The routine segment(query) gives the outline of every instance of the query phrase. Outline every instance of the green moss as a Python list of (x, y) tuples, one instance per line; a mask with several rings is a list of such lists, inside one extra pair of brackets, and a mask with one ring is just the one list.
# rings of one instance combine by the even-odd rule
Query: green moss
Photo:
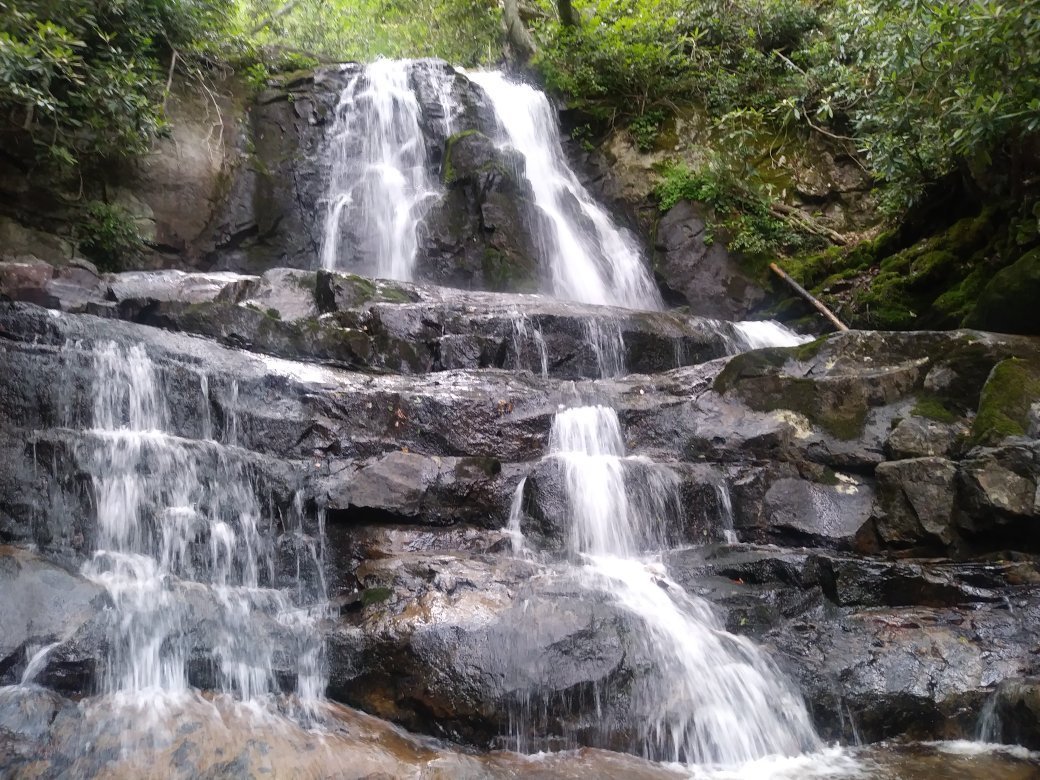
[(456, 465), (455, 472), (456, 477), (460, 479), (470, 479), (481, 476), (490, 478), (498, 475), (501, 471), (501, 462), (495, 458), (479, 456), (470, 457), (461, 459)]
[(793, 348), (793, 355), (800, 361), (808, 361), (816, 357), (822, 348), (829, 342), (829, 336), (824, 336)]
[(1034, 301), (1040, 299), (1040, 231), (1030, 203), (1001, 203), (984, 208), (977, 214), (960, 220), (911, 245), (900, 244), (899, 235), (890, 233), (848, 249), (834, 248), (785, 260), (785, 270), (828, 304), (840, 308), (841, 317), (852, 327), (900, 330), (967, 326), (1006, 332), (1040, 334), (1040, 318), (1033, 316)]
[(1040, 299), (1040, 247), (1021, 256), (1016, 262), (994, 274), (976, 296), (974, 306), (965, 318), (965, 325), (1000, 331), (1040, 335), (1040, 318), (1037, 314), (1037, 304)]
[(834, 470), (828, 467), (824, 466), (819, 474), (815, 477), (814, 481), (819, 484), (833, 486), (840, 484), (841, 482)]
[(381, 302), (396, 303), (411, 303), (414, 299), (408, 292), (398, 287), (391, 283), (378, 283), (373, 287), (372, 298)]
[(957, 414), (946, 407), (941, 399), (933, 395), (927, 394), (923, 394), (917, 398), (915, 405), (912, 410), (913, 415), (949, 424), (955, 422), (959, 419)]
[(474, 129), (467, 129), (451, 136), (446, 140), (441, 175), (442, 182), (446, 185), (452, 184), (456, 179), (456, 174), (452, 160), (454, 147), (460, 140), (473, 135), (479, 134), (479, 131)]
[(266, 311), (267, 316), (273, 319), (277, 320), (281, 320), (281, 315), (279, 311), (273, 307), (269, 307)]
[(798, 348), (772, 348), (749, 351), (738, 355), (732, 358), (717, 376), (713, 383), (713, 389), (720, 394), (725, 394), (737, 385), (743, 379), (763, 376), (774, 373), (773, 369), (781, 367), (785, 364), (791, 355), (792, 350)]
[(525, 263), (523, 257), (519, 261), (505, 253), (491, 247), (487, 247), (484, 253), (482, 267), (485, 283), (488, 289), (496, 291), (523, 292), (535, 292), (537, 285), (534, 275), (534, 265), (529, 261)]
[(732, 359), (714, 381), (712, 389), (721, 394), (734, 393), (753, 410), (764, 412), (790, 410), (800, 414), (834, 437), (845, 440), (851, 440), (861, 435), (867, 414), (866, 404), (810, 378), (782, 374), (781, 370), (788, 360), (797, 357), (797, 351), (808, 344), (801, 347), (757, 350), (739, 355)]
[(393, 589), (386, 587), (377, 586), (365, 588), (360, 595), (360, 599), (363, 607), (367, 607), (387, 601), (393, 594)]
[(982, 391), (977, 415), (972, 428), (972, 444), (996, 444), (1005, 437), (1025, 435), (1029, 422), (1030, 406), (1040, 400), (1040, 363), (1011, 357), (995, 365)]

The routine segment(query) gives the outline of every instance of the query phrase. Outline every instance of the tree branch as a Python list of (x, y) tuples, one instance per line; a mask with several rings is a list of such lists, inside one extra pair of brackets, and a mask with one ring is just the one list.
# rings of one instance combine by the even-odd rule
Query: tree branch
[(290, 0), (286, 4), (270, 15), (259, 24), (249, 31), (249, 36), (254, 36), (275, 22), (279, 18), (289, 13), (299, 4), (300, 0)]

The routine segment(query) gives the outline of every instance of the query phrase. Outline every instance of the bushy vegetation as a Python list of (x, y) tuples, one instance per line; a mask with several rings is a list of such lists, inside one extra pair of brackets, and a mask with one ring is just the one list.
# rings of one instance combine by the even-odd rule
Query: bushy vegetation
[(145, 247), (132, 215), (120, 206), (100, 201), (92, 201), (87, 204), (84, 215), (78, 226), (80, 249), (103, 271), (119, 271)]
[(755, 178), (739, 179), (725, 160), (717, 158), (702, 170), (694, 171), (681, 164), (665, 167), (661, 181), (655, 191), (661, 208), (666, 211), (681, 200), (700, 202), (712, 209), (714, 220), (707, 226), (705, 240), (710, 243), (720, 238), (715, 232), (721, 230), (728, 248), (752, 259), (766, 259), (780, 254), (799, 251), (819, 245), (818, 239), (779, 217), (770, 211), (770, 199), (765, 192), (754, 188)]
[(251, 32), (257, 44), (283, 47), (289, 46), (330, 59), (367, 61), (379, 57), (412, 58), (434, 56), (467, 66), (497, 61), (501, 52), (498, 3), (494, 0), (327, 0), (323, 2), (288, 2), (284, 0), (239, 0), (242, 26)]
[(7, 136), (18, 130), (32, 140), (40, 157), (64, 167), (73, 167), (84, 158), (99, 159), (144, 151), (163, 127), (162, 103), (170, 65), (176, 52), (183, 68), (196, 67), (234, 38), (227, 25), (233, 9), (232, 0), (0, 0), (0, 107)]
[(84, 162), (94, 163), (143, 152), (164, 129), (167, 92), (174, 77), (193, 80), (206, 89), (223, 74), (236, 71), (252, 88), (263, 88), (272, 72), (315, 65), (317, 56), (333, 60), (371, 59), (377, 56), (440, 56), (466, 65), (495, 59), (499, 52), (498, 9), (493, 0), (332, 0), (320, 3), (288, 0), (0, 0), (0, 129), (10, 147), (31, 140), (33, 158), (71, 171)]
[[(574, 0), (582, 22), (578, 27), (546, 22), (541, 27), (542, 48), (536, 62), (550, 86), (569, 95), (575, 103), (601, 115), (630, 121), (651, 111), (674, 111), (679, 104), (693, 102), (722, 122), (734, 115), (768, 119), (776, 128), (799, 128), (845, 142), (864, 153), (872, 173), (883, 186), (883, 202), (893, 214), (921, 200), (930, 185), (957, 171), (984, 181), (986, 186), (1009, 192), (1040, 128), (1040, 4), (1035, 0), (1017, 3), (974, 0)], [(543, 0), (544, 18), (552, 19), (552, 2)]]

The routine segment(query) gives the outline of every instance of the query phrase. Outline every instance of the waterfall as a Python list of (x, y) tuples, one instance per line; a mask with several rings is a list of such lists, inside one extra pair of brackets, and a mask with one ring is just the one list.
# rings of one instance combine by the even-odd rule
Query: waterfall
[[(297, 693), (305, 706), (323, 693), (323, 647), (315, 626), (325, 607), (321, 517), (317, 541), (303, 530), (303, 505), (300, 496), (279, 520), (285, 534), (294, 536), (296, 579), (294, 592), (277, 588), (275, 520), (266, 516), (239, 451), (212, 441), (183, 438), (173, 434), (159, 371), (141, 346), (125, 348), (109, 342), (95, 349), (92, 428), (86, 431), (79, 455), (92, 476), (97, 518), (97, 549), (84, 566), (84, 574), (107, 589), (115, 606), (107, 655), (102, 664), (102, 690), (136, 702), (189, 691), (191, 676), (208, 667), (213, 688), (248, 701), (279, 691), (276, 660), (293, 659)], [(213, 428), (207, 412), (198, 412), (205, 435)], [(238, 436), (233, 412), (229, 417), (228, 434)]]
[(769, 755), (793, 755), (822, 747), (800, 696), (765, 653), (750, 640), (727, 633), (707, 601), (686, 593), (681, 586), (669, 579), (663, 567), (645, 555), (663, 547), (669, 519), (678, 515), (678, 480), (671, 471), (644, 458), (628, 456), (617, 412), (603, 405), (560, 410), (552, 425), (547, 457), (560, 463), (570, 510), (569, 551), (581, 559), (577, 575), (588, 589), (605, 594), (644, 625), (637, 639), (653, 668), (637, 674), (631, 695), (645, 754), (659, 759), (726, 766), (738, 765)]
[(545, 94), (530, 86), (509, 81), (502, 73), (489, 71), (468, 74), (485, 91), (495, 111), (502, 134), (500, 141), (518, 150), (525, 157), (526, 173), (534, 192), (536, 205), (543, 215), (542, 228), (535, 237), (543, 265), (550, 273), (553, 294), (557, 297), (584, 303), (612, 305), (641, 309), (661, 309), (660, 296), (635, 241), (615, 224), (607, 212), (593, 200), (568, 164), (562, 149), (554, 111)]
[[(326, 213), (321, 255), (323, 269), (347, 269), (375, 277), (412, 280), (417, 243), (417, 227), (441, 190), (431, 168), (421, 124), (421, 107), (409, 80), (413, 62), (397, 60), (378, 60), (353, 77), (341, 94), (332, 131), (330, 179), (326, 196)], [(443, 121), (446, 131), (451, 122), (449, 73), (444, 72), (438, 82), (438, 100), (445, 104)]]

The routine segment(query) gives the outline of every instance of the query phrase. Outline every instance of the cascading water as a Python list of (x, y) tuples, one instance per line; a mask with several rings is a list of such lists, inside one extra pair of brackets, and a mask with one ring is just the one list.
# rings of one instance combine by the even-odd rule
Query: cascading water
[[(297, 695), (306, 706), (323, 693), (323, 648), (315, 626), (325, 607), (321, 521), (318, 540), (307, 537), (302, 528), (303, 508), (299, 501), (281, 519), (284, 532), (296, 535), (296, 593), (276, 588), (274, 523), (264, 517), (256, 492), (237, 453), (212, 441), (185, 439), (170, 433), (169, 417), (157, 369), (140, 346), (123, 348), (111, 343), (97, 347), (93, 355), (95, 377), (92, 429), (85, 432), (79, 457), (92, 474), (97, 517), (97, 550), (84, 566), (85, 575), (106, 587), (115, 606), (108, 655), (102, 670), (102, 691), (135, 702), (188, 691), (193, 674), (209, 674), (209, 686), (247, 701), (278, 691), (276, 655), (295, 677)], [(238, 427), (231, 413), (227, 433), (234, 438)], [(204, 434), (212, 428), (208, 415), (201, 415)], [(199, 384), (208, 392), (208, 379)]]
[[(631, 694), (633, 712), (640, 714), (643, 748), (650, 757), (701, 764), (736, 765), (774, 754), (792, 755), (822, 747), (800, 696), (766, 655), (749, 640), (727, 633), (707, 602), (688, 594), (668, 578), (661, 564), (641, 557), (661, 547), (667, 535), (664, 525), (677, 508), (677, 479), (669, 470), (641, 458), (627, 457), (617, 413), (608, 407), (596, 406), (565, 409), (557, 414), (552, 427), (548, 457), (560, 463), (570, 507), (570, 550), (583, 560), (577, 575), (588, 589), (604, 594), (643, 623), (642, 650), (652, 662), (652, 671), (638, 675)], [(634, 463), (638, 479), (631, 478)]]
[(530, 86), (510, 81), (499, 71), (469, 73), (470, 78), (485, 91), (495, 111), (502, 134), (501, 142), (515, 148), (524, 156), (527, 176), (533, 188), (536, 204), (544, 216), (544, 229), (535, 236), (543, 264), (550, 272), (553, 293), (556, 297), (585, 303), (613, 305), (639, 309), (661, 309), (661, 299), (635, 241), (617, 226), (606, 211), (594, 201), (567, 163), (561, 145), (554, 112), (545, 94)]
[[(347, 269), (380, 278), (411, 280), (417, 245), (417, 226), (441, 191), (429, 160), (421, 124), (421, 107), (409, 80), (412, 61), (377, 60), (352, 79), (341, 94), (332, 131), (332, 153), (321, 261), (325, 269)], [(448, 76), (445, 72), (438, 99), (448, 102)], [(451, 111), (445, 106), (445, 129), (450, 129)]]

